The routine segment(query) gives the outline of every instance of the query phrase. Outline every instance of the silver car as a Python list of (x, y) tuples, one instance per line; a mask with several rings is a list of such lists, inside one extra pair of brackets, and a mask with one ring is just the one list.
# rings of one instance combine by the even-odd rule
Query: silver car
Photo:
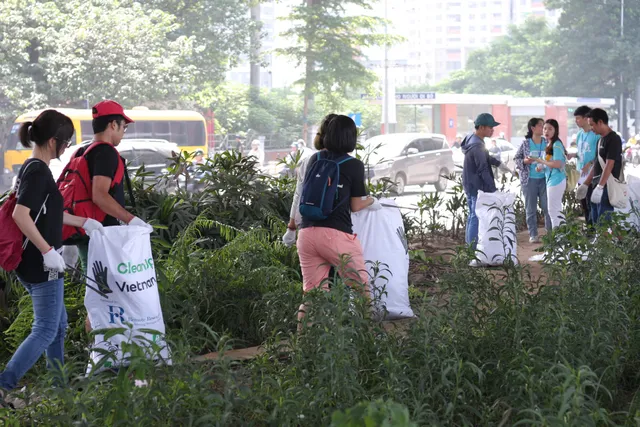
[(367, 140), (364, 144), (364, 153), (360, 153), (367, 168), (369, 177), (374, 181), (387, 178), (393, 181), (397, 186), (396, 193), (399, 195), (403, 194), (407, 185), (421, 185), (430, 184), (434, 185), (438, 191), (445, 191), (448, 183), (446, 176), (454, 172), (453, 153), (444, 135), (423, 133), (402, 133), (400, 134), (380, 135)]

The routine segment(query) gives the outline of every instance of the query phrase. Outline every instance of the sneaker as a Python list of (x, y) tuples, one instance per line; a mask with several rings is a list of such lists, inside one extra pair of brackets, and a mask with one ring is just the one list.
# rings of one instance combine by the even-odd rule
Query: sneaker
[(539, 236), (532, 236), (531, 238), (530, 236), (529, 243), (540, 243), (540, 239)]

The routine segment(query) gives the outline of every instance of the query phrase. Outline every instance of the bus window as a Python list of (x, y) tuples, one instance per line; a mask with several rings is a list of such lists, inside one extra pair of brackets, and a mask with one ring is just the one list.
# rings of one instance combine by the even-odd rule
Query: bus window
[(203, 122), (197, 121), (144, 121), (140, 120), (130, 124), (128, 129), (124, 136), (125, 139), (161, 139), (175, 143), (179, 146), (195, 146), (197, 147), (205, 145), (205, 126)]
[(186, 126), (186, 132), (187, 136), (185, 146), (205, 146), (205, 123), (197, 121), (193, 121), (191, 122), (185, 122)]
[(94, 134), (93, 129), (91, 121), (82, 121), (80, 122), (81, 132), (81, 141), (93, 140)]
[(6, 150), (12, 150), (14, 149), (19, 150), (26, 150), (22, 146), (19, 139), (19, 129), (21, 125), (20, 123), (15, 123), (12, 127), (9, 135)]

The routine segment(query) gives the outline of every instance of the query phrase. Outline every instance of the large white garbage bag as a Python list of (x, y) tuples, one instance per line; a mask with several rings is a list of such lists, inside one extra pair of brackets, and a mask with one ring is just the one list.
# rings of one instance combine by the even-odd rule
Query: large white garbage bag
[[(123, 343), (135, 343), (147, 349), (147, 357), (170, 363), (169, 352), (164, 339), (165, 327), (160, 302), (157, 282), (150, 242), (150, 232), (143, 227), (131, 226), (104, 227), (104, 234), (94, 231), (91, 235), (88, 254), (87, 284), (104, 292), (108, 298), (104, 298), (87, 287), (84, 301), (92, 329), (124, 328), (125, 332), (106, 339), (104, 335), (96, 335), (91, 351), (91, 362), (88, 371), (98, 362), (108, 356), (103, 368), (110, 368), (127, 364), (128, 353), (123, 354), (122, 347)], [(152, 350), (151, 342), (162, 348), (159, 352)], [(113, 354), (105, 356), (99, 349), (106, 350)]]
[(508, 192), (502, 192), (486, 193), (479, 190), (476, 206), (476, 212), (479, 222), (479, 231), (476, 255), (478, 259), (476, 265), (486, 265), (491, 266), (502, 265), (509, 256), (517, 264), (517, 238), (514, 206), (516, 195)]
[(629, 202), (625, 209), (615, 209), (615, 212), (621, 213), (627, 215), (624, 224), (628, 229), (634, 228), (640, 232), (640, 178), (634, 175), (627, 175), (626, 180), (628, 184), (628, 196)]
[[(408, 286), (409, 260), (408, 247), (402, 217), (400, 211), (397, 207), (384, 207), (376, 212), (366, 209), (352, 214), (353, 231), (358, 237), (362, 244), (364, 256), (370, 275), (374, 275), (375, 264), (379, 263), (380, 272), (371, 287), (374, 298), (380, 296), (382, 305), (386, 307), (388, 320), (411, 317), (415, 316), (409, 304)], [(396, 206), (395, 201), (391, 199), (380, 199), (381, 204)]]

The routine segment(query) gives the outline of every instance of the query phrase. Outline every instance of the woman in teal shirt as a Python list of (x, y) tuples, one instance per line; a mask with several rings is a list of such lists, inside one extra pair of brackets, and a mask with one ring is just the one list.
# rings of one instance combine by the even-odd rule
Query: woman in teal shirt
[(550, 119), (545, 122), (543, 130), (545, 137), (548, 142), (545, 152), (545, 158), (538, 159), (539, 170), (544, 169), (546, 179), (548, 207), (553, 229), (559, 226), (565, 221), (562, 206), (563, 196), (567, 185), (565, 167), (567, 155), (565, 148), (562, 142), (559, 138), (559, 124), (555, 119)]
[(530, 238), (530, 243), (539, 243), (538, 230), (538, 219), (537, 215), (539, 202), (545, 221), (545, 227), (547, 231), (551, 230), (551, 221), (548, 213), (546, 187), (546, 183), (544, 171), (537, 171), (536, 159), (545, 156), (546, 142), (543, 136), (543, 130), (544, 120), (541, 118), (531, 118), (527, 125), (528, 131), (514, 158), (520, 179), (525, 202), (526, 220)]

